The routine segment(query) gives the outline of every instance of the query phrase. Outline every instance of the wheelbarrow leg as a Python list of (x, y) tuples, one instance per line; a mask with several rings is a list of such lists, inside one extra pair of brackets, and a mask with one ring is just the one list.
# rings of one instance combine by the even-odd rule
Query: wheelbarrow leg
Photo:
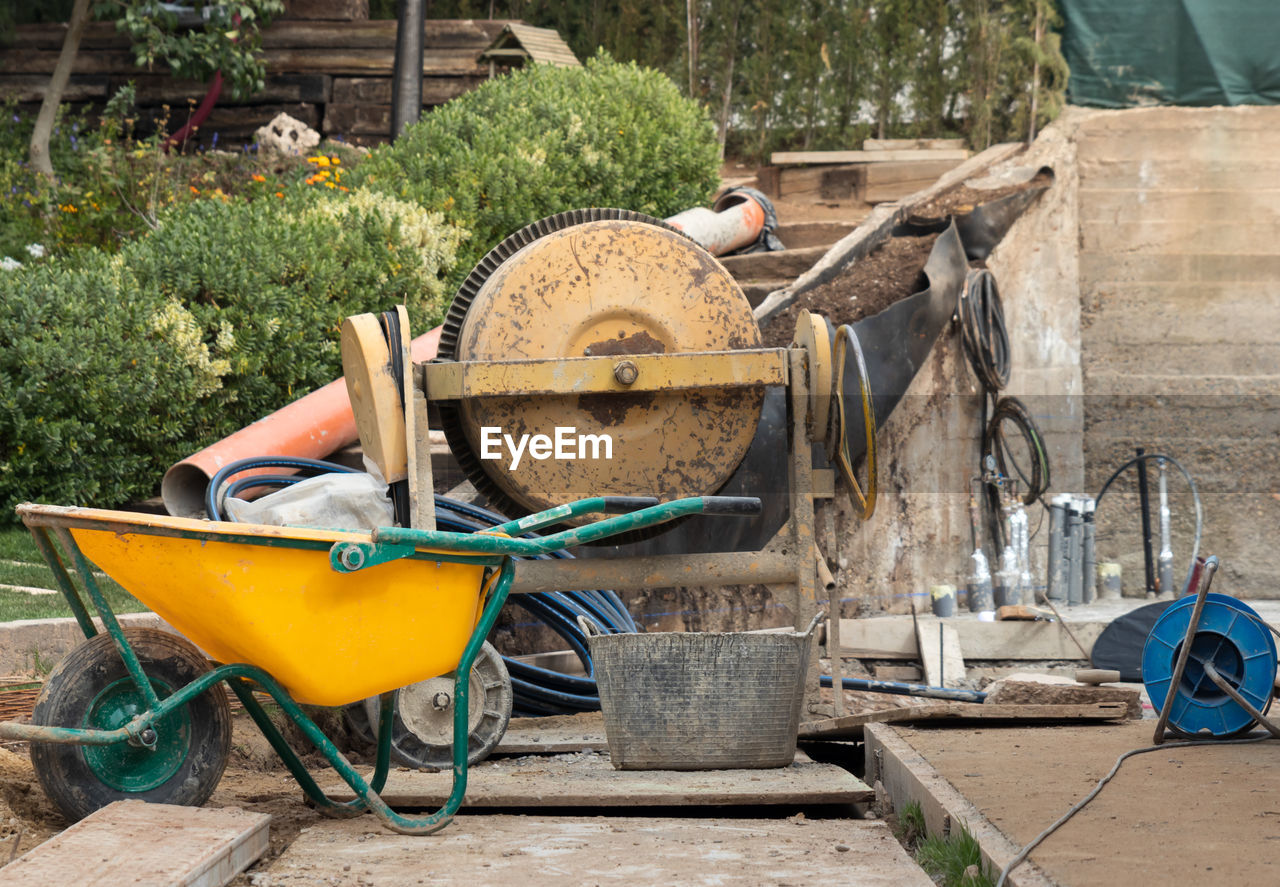
[[(324, 813), (338, 817), (358, 815), (366, 809), (366, 803), (360, 796), (349, 802), (334, 801), (322, 791), (296, 753), (253, 695), (253, 683), (241, 677), (227, 681), (253, 720), (309, 799)], [(336, 747), (293, 700), (277, 687), (262, 686), (284, 710), (287, 716), (298, 725), (323, 755), (338, 769), (337, 760), (341, 760), (354, 773), (354, 769)], [(389, 771), (393, 694), (382, 694), (380, 701), (381, 724), (378, 737), (378, 751), (374, 772), (368, 783), (368, 788), (375, 793), (382, 790)]]
[[(461, 656), (455, 675), (453, 739), (453, 781), (450, 795), (441, 809), (430, 815), (406, 816), (397, 813), (380, 797), (389, 769), (393, 697), (388, 693), (381, 696), (377, 760), (372, 778), (367, 782), (300, 706), (273, 680), (263, 672), (251, 682), (242, 678), (231, 678), (228, 682), (264, 735), (308, 796), (323, 810), (337, 815), (356, 814), (368, 808), (392, 831), (410, 835), (430, 834), (446, 827), (461, 805), (467, 786), (469, 726), (469, 678), (471, 668), (508, 595), (514, 575), (514, 562), (507, 557), (492, 582), (483, 612)], [(337, 802), (325, 795), (252, 694), (253, 682), (268, 693), (323, 755), (356, 796), (351, 802)]]

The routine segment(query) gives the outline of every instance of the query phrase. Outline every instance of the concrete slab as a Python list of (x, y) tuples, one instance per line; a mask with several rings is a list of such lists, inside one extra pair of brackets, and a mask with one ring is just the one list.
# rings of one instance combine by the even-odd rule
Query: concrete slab
[(229, 808), (216, 809), (154, 804), (138, 801), (118, 801), (101, 809), (0, 869), (0, 884), (4, 887), (37, 887), (74, 884), (80, 887), (114, 887), (125, 883), (137, 887), (223, 887), (267, 851), (270, 815)]
[(255, 887), (292, 887), (299, 884), (354, 885), (385, 887), (424, 884), (518, 884), (522, 887), (563, 887), (568, 884), (676, 885), (849, 884), (864, 887), (931, 887), (932, 882), (904, 851), (883, 821), (847, 820), (656, 819), (597, 817), (532, 817), (502, 816), (461, 816), (442, 832), (427, 838), (406, 837), (379, 830), (370, 818), (326, 822), (304, 830), (283, 855), (250, 878)]
[[(1277, 796), (1280, 792), (1280, 746), (1274, 740), (1255, 743), (1211, 742), (1191, 747), (1168, 744), (1125, 761), (1096, 799), (1030, 853), (1031, 865), (1015, 869), (1011, 884), (1051, 883), (1081, 887), (1123, 884), (1270, 884), (1280, 882), (1280, 843), (1276, 839)], [(1150, 746), (1155, 721), (1145, 720), (1110, 726), (1039, 729), (934, 729), (876, 725), (868, 727), (867, 759), (898, 806), (911, 797), (922, 799), (925, 816), (967, 821), (986, 851), (1005, 861), (1089, 792), (1124, 752)]]
[[(587, 753), (488, 760), (470, 768), (464, 808), (506, 808), (763, 805), (806, 805), (849, 804), (872, 800), (874, 791), (838, 765), (815, 763), (802, 754), (788, 767), (772, 769), (693, 771), (615, 771), (606, 754)], [(452, 773), (403, 770), (391, 773), (381, 797), (394, 807), (440, 807), (450, 793)], [(354, 796), (344, 785), (325, 789), (333, 798), (345, 800)]]

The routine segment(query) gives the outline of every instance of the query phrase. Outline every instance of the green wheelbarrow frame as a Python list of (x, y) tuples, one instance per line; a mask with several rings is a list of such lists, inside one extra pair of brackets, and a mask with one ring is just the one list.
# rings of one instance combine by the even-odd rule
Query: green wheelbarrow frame
[[(395, 812), (380, 796), (390, 770), (394, 693), (379, 694), (380, 715), (374, 771), (366, 779), (290, 695), (267, 671), (248, 663), (221, 664), (161, 700), (95, 578), (91, 566), (66, 528), (35, 519), (32, 505), (18, 508), (86, 639), (98, 634), (85, 602), (50, 538), (55, 534), (80, 576), (86, 594), (147, 708), (118, 729), (93, 729), (0, 722), (0, 739), (104, 747), (122, 742), (154, 750), (158, 739), (156, 725), (217, 684), (225, 680), (311, 802), (329, 816), (349, 816), (371, 811), (391, 830), (407, 835), (426, 835), (446, 827), (461, 806), (467, 786), (470, 669), (511, 590), (515, 558), (545, 554), (694, 514), (751, 514), (759, 511), (759, 500), (734, 497), (693, 497), (657, 504), (657, 500), (632, 497), (594, 497), (563, 505), (474, 534), (386, 527), (372, 531), (369, 543), (338, 542), (329, 550), (330, 565), (337, 572), (354, 572), (418, 554), (418, 549), (449, 552), (452, 560), (485, 566), (486, 602), (455, 669), (451, 791), (442, 808), (431, 814), (405, 815)], [(353, 801), (336, 801), (324, 793), (254, 695), (255, 690), (267, 693), (316, 748), (355, 794)], [(515, 538), (583, 515), (620, 512), (615, 516), (536, 539)], [(271, 544), (289, 545), (287, 539), (275, 539)]]

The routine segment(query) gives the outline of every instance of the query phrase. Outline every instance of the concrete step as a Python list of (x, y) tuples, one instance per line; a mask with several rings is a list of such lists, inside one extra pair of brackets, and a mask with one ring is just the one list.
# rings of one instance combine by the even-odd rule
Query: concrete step
[(785, 288), (793, 282), (793, 278), (782, 279), (739, 281), (749, 302), (754, 309), (770, 293)]
[(766, 252), (743, 255), (722, 257), (720, 261), (739, 282), (788, 278), (794, 279), (806, 271), (827, 252), (828, 246), (814, 246), (773, 252)]
[(789, 249), (795, 249), (822, 246), (829, 246), (841, 239), (857, 227), (857, 221), (816, 221), (812, 222), (793, 222), (780, 224), (775, 232), (784, 245)]

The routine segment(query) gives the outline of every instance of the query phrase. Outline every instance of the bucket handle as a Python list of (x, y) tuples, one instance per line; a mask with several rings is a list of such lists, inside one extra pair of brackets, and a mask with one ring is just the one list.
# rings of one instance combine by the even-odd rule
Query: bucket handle
[(603, 633), (597, 624), (583, 615), (579, 614), (576, 618), (577, 623), (582, 630), (587, 639), (603, 636)]
[(827, 614), (824, 610), (819, 610), (814, 616), (807, 629), (803, 632), (803, 636), (807, 637), (811, 637), (815, 629), (821, 620), (825, 619)]

